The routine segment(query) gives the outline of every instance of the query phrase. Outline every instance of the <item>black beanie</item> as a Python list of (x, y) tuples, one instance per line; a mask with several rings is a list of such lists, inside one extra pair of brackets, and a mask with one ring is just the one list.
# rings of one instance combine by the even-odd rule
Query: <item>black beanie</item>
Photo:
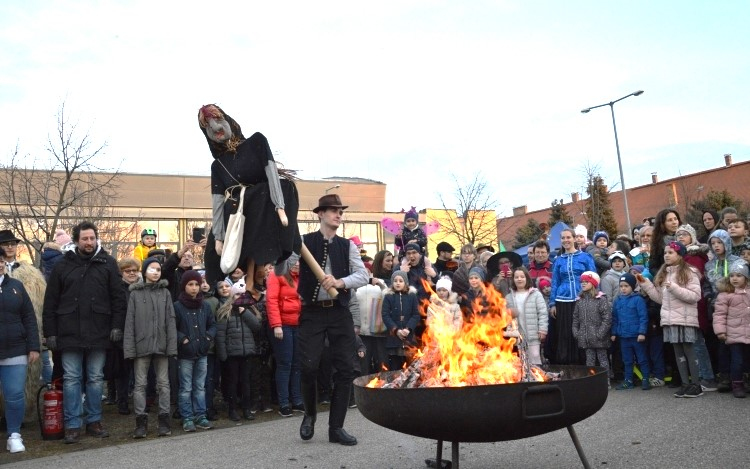
[(142, 264), (142, 269), (141, 273), (142, 273), (143, 280), (145, 283), (147, 267), (151, 264), (156, 263), (158, 263), (161, 268), (162, 264), (161, 261), (156, 257), (148, 257)]

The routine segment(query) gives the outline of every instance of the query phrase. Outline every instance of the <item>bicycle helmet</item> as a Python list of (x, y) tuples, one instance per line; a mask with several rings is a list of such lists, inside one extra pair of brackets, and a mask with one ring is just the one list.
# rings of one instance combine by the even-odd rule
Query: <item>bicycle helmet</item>
[(141, 238), (148, 235), (152, 236), (157, 237), (157, 233), (156, 230), (149, 228), (145, 228), (141, 233)]

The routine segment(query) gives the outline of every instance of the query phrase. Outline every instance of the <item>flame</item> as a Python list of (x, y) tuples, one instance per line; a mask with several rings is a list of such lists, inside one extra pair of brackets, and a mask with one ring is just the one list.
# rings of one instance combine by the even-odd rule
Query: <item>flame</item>
[[(484, 285), (485, 293), (475, 301), (468, 317), (464, 316), (462, 325), (457, 328), (448, 304), (437, 301), (424, 301), (421, 307), (422, 317), (427, 317), (426, 328), (422, 337), (423, 348), (414, 351), (411, 364), (404, 373), (410, 372), (416, 364), (421, 386), (446, 386), (455, 387), (479, 385), (517, 383), (524, 379), (524, 365), (514, 348), (517, 338), (504, 336), (505, 329), (513, 323), (513, 318), (501, 294), (490, 285)], [(531, 366), (526, 380), (546, 381), (544, 370)], [(383, 379), (375, 378), (368, 383), (366, 387), (381, 387), (386, 384)], [(425, 283), (425, 291), (432, 292), (431, 287)]]

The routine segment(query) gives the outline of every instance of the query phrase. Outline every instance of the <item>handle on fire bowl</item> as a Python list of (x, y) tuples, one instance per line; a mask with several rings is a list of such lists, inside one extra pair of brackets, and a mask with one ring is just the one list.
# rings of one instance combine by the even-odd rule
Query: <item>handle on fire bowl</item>
[[(566, 410), (564, 396), (561, 388), (556, 385), (539, 385), (529, 387), (523, 391), (522, 398), (522, 416), (524, 419), (531, 420), (547, 418), (559, 416), (564, 414)], [(542, 413), (529, 414), (530, 409), (533, 413), (533, 409), (542, 410)], [(560, 406), (558, 411), (555, 404)]]

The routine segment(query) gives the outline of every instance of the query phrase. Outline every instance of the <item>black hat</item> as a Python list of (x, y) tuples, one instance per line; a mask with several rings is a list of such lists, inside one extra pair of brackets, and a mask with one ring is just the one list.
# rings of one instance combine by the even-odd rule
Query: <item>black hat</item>
[(315, 213), (328, 208), (338, 208), (345, 209), (349, 207), (344, 205), (343, 205), (340, 198), (337, 194), (327, 194), (322, 197), (319, 200), (318, 206), (312, 210)]
[(16, 243), (20, 242), (20, 239), (16, 238), (13, 234), (11, 230), (0, 230), (0, 243), (5, 243), (11, 241), (15, 241)]
[(451, 252), (451, 253), (455, 251), (455, 248), (450, 244), (444, 241), (439, 243), (438, 242), (436, 249), (438, 254), (441, 252), (448, 251), (446, 252)]
[(487, 264), (487, 270), (490, 278), (493, 278), (499, 274), (499, 260), (503, 258), (509, 259), (512, 267), (514, 268), (519, 267), (523, 265), (523, 261), (520, 255), (514, 252), (510, 251), (504, 251), (493, 255), (488, 259)]

